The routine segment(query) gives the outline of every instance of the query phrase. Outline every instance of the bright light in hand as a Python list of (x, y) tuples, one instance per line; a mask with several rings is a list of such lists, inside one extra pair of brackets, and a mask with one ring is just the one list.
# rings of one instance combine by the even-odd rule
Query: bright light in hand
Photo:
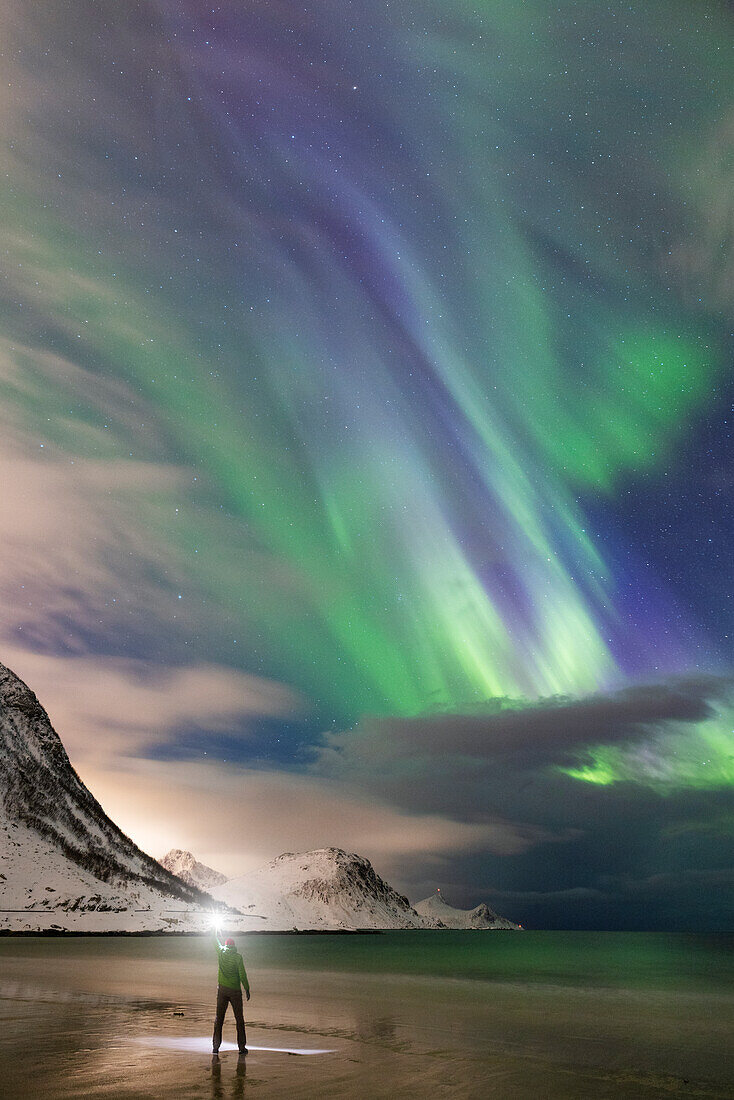
[(210, 918), (210, 925), (213, 930), (218, 931), (221, 927), (221, 918), (219, 914), (212, 914)]

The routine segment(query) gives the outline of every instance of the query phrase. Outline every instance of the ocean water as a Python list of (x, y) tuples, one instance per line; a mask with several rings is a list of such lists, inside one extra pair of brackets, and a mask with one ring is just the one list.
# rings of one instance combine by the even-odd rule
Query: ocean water
[(228, 1016), (219, 1063), (211, 1063), (211, 1040), (217, 964), (212, 943), (207, 937), (0, 938), (0, 1098), (106, 1098), (273, 1097), (494, 1097), (498, 1100), (683, 1097), (734, 1098), (734, 937), (630, 933), (452, 932), (415, 931), (353, 936), (240, 936), (253, 998), (245, 1007), (250, 1054), (242, 1061), (234, 1048), (234, 1021)]

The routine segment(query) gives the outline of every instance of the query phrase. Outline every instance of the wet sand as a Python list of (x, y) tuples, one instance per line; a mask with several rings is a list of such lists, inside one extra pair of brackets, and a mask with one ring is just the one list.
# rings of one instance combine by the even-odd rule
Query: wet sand
[[(584, 988), (548, 983), (495, 982), (410, 975), (249, 966), (253, 997), (246, 1009), (249, 1042), (254, 1048), (244, 1060), (223, 1047), (218, 1064), (210, 1059), (214, 996), (212, 959), (204, 942), (183, 950), (168, 939), (140, 951), (133, 940), (114, 940), (88, 948), (89, 941), (43, 943), (28, 948), (6, 941), (0, 951), (0, 1095), (10, 1098), (88, 1098), (289, 1097), (494, 1097), (508, 1100), (681, 1097), (734, 1097), (734, 1060), (729, 1048), (734, 1028), (734, 994), (726, 991)], [(234, 1024), (230, 1015), (225, 1025), (224, 1039), (233, 1047)], [(304, 1055), (284, 1053), (284, 1049), (329, 1051)]]

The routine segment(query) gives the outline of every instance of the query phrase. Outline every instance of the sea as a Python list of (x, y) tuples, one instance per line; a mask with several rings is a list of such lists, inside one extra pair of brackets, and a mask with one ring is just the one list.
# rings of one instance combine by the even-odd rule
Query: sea
[(253, 995), (246, 1008), (248, 1055), (237, 1054), (233, 1018), (227, 1017), (219, 1060), (212, 1061), (211, 1044), (217, 969), (213, 940), (204, 936), (0, 937), (0, 1096), (5, 1100), (92, 1098), (316, 1098), (493, 1098), (497, 1100), (586, 1100), (593, 1098), (734, 1098), (734, 934), (434, 931), (423, 930), (350, 935), (240, 935), (236, 944), (244, 956)]

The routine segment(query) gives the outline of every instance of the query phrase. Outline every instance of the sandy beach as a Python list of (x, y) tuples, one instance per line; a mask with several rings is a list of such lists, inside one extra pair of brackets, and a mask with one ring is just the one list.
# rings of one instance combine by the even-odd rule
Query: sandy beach
[[(689, 972), (674, 991), (618, 983), (596, 986), (539, 978), (537, 963), (525, 982), (448, 977), (415, 972), (428, 966), (436, 943), (446, 955), (446, 944), (428, 935), (426, 941), (374, 936), (368, 946), (346, 937), (334, 938), (334, 970), (314, 967), (315, 939), (304, 937), (283, 952), (284, 939), (242, 941), (249, 956), (253, 997), (247, 1009), (249, 1055), (241, 1061), (234, 1046), (234, 1021), (227, 1020), (219, 1063), (211, 1063), (211, 1036), (214, 996), (213, 966), (206, 939), (4, 940), (0, 945), (0, 1061), (5, 1096), (23, 1100), (48, 1094), (56, 1098), (231, 1097), (416, 1097), (428, 1094), (449, 1097), (551, 1098), (700, 1096), (724, 1099), (734, 1090), (734, 1063), (727, 1044), (734, 1027), (734, 996), (715, 983), (708, 989)], [(399, 955), (404, 944), (406, 973), (368, 971), (365, 959)], [(471, 951), (472, 932), (455, 941), (457, 953)], [(502, 952), (500, 933), (493, 949)], [(276, 966), (280, 954), (288, 966)]]

